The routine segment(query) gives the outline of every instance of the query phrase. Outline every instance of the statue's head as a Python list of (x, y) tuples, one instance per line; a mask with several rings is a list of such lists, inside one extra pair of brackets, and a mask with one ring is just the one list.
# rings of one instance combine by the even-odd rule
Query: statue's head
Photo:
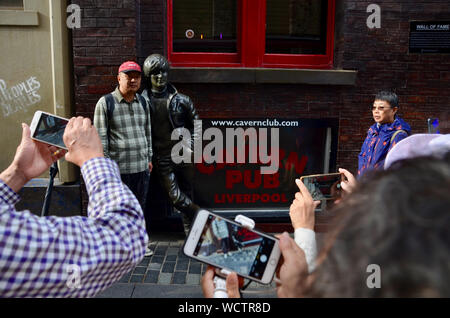
[(163, 56), (159, 54), (153, 54), (148, 56), (144, 63), (143, 67), (144, 75), (146, 79), (151, 81), (152, 86), (152, 90), (160, 91), (164, 90), (167, 85), (168, 81), (168, 73), (170, 66), (168, 60)]

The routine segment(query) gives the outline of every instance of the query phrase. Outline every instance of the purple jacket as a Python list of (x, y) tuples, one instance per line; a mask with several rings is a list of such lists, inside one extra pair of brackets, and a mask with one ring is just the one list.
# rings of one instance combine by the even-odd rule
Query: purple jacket
[[(367, 136), (363, 144), (359, 155), (358, 168), (358, 177), (360, 177), (369, 170), (374, 170), (383, 169), (385, 159), (388, 152), (401, 140), (407, 137), (411, 133), (411, 129), (408, 123), (396, 115), (394, 122), (390, 124), (383, 124), (378, 126), (377, 122), (369, 128)], [(405, 131), (397, 134), (391, 143), (391, 138), (397, 130), (401, 130)]]

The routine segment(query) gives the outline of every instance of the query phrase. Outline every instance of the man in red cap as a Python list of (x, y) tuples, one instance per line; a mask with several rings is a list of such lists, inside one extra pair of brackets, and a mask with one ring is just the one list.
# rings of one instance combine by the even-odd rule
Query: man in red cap
[[(118, 86), (115, 91), (100, 98), (96, 106), (94, 116), (94, 124), (97, 129), (103, 145), (105, 157), (109, 158), (117, 162), (120, 170), (122, 181), (127, 185), (137, 198), (145, 214), (146, 201), (150, 174), (152, 167), (152, 149), (151, 130), (150, 111), (145, 99), (137, 93), (141, 84), (141, 68), (136, 62), (128, 61), (119, 66), (118, 77)], [(154, 253), (147, 247), (146, 256), (150, 256)]]

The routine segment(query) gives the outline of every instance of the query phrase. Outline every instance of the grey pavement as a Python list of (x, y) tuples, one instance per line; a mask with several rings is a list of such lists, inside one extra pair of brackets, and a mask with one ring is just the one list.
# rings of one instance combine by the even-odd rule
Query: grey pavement
[[(150, 247), (154, 251), (154, 255), (149, 257), (144, 257), (140, 264), (131, 271), (123, 276), (119, 281), (97, 295), (97, 298), (203, 298), (200, 283), (200, 279), (206, 269), (207, 265), (192, 259), (185, 256), (182, 250), (185, 238), (184, 233), (176, 233), (155, 233), (150, 236)], [(247, 289), (250, 293), (244, 295), (245, 298), (276, 298), (275, 285), (263, 285), (252, 282)]]

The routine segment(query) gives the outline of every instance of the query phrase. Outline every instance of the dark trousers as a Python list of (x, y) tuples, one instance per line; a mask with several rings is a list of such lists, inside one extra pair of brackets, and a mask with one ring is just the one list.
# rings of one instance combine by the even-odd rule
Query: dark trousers
[(149, 182), (150, 172), (146, 170), (138, 173), (128, 174), (121, 174), (121, 178), (123, 183), (129, 187), (129, 188), (136, 197), (139, 202), (144, 213), (145, 216), (146, 212), (146, 204), (147, 194), (149, 186)]
[(191, 224), (196, 212), (200, 209), (197, 205), (193, 203), (192, 198), (193, 189), (192, 184), (194, 176), (194, 164), (174, 164), (170, 156), (165, 157), (154, 158), (154, 164), (162, 187), (168, 195), (173, 206), (182, 213), (183, 219), (183, 223), (185, 227)]
[(226, 237), (221, 239), (221, 248), (224, 254), (227, 254), (230, 248), (230, 246), (229, 237)]

